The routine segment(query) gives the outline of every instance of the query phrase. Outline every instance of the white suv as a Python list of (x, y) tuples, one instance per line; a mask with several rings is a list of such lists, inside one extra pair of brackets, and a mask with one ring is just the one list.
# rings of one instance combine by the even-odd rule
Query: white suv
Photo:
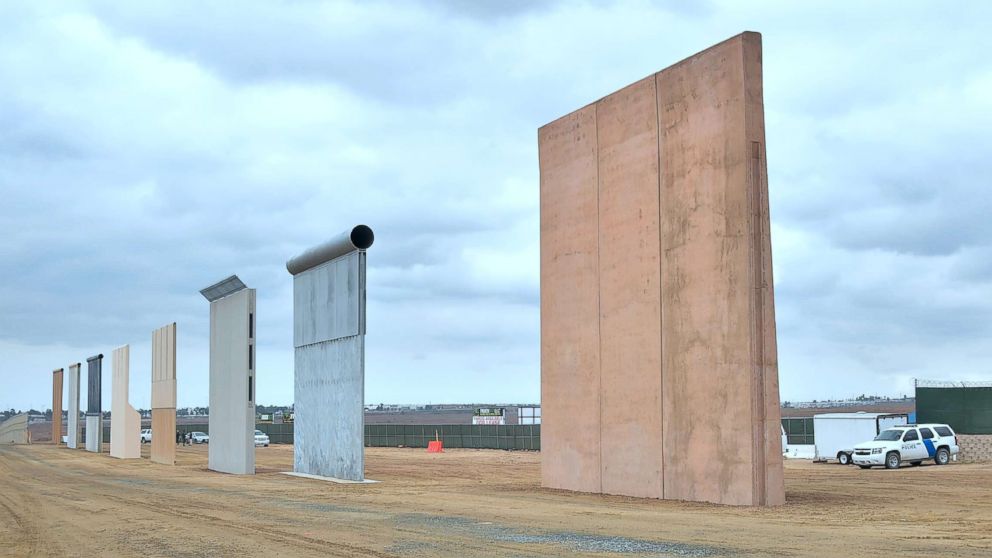
[(140, 437), (140, 441), (142, 444), (151, 442), (152, 433), (151, 429), (145, 429), (141, 431)]
[(254, 435), (254, 443), (256, 447), (261, 446), (268, 447), (270, 443), (270, 439), (268, 435), (259, 430), (255, 430)]
[(915, 466), (920, 465), (924, 460), (933, 458), (937, 465), (946, 465), (959, 451), (956, 436), (952, 429), (947, 424), (922, 424), (892, 427), (878, 434), (873, 441), (856, 444), (853, 456), (854, 463), (864, 469), (869, 468), (874, 465), (883, 465), (889, 469), (897, 469), (903, 461)]

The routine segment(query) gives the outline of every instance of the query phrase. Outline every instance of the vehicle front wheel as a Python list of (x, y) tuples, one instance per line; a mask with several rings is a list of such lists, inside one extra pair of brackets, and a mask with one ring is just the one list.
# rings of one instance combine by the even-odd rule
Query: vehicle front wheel
[(950, 460), (950, 456), (949, 452), (947, 448), (940, 448), (936, 453), (935, 457), (935, 461), (937, 465), (944, 465), (948, 464)]
[(899, 468), (900, 462), (900, 457), (898, 452), (889, 452), (886, 456), (885, 467), (888, 469), (895, 469)]
[(862, 469), (870, 469), (871, 467), (871, 465), (860, 465), (858, 466)]
[(851, 462), (851, 456), (845, 452), (840, 452), (837, 456), (838, 462), (842, 465), (849, 465)]

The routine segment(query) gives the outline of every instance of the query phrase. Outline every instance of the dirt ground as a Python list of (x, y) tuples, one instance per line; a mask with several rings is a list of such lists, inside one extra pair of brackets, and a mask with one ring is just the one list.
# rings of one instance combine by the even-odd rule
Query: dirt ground
[(901, 554), (916, 556), (992, 556), (992, 464), (933, 465), (889, 471), (792, 461), (786, 465), (787, 505), (772, 509), (739, 508), (553, 491), (539, 488), (539, 453), (486, 450), (449, 450), (439, 455), (413, 449), (372, 448), (367, 451), (367, 476), (379, 484), (343, 485), (282, 475), (292, 467), (292, 446), (274, 446), (257, 450), (258, 475), (241, 477), (207, 471), (207, 447), (180, 448), (176, 468), (153, 464), (146, 459), (128, 461), (48, 445), (0, 446), (0, 555), (25, 556), (465, 556), (799, 556)]

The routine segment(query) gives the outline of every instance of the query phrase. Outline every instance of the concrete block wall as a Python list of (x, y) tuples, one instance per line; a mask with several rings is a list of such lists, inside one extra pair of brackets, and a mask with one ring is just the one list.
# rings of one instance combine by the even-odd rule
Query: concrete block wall
[(992, 462), (992, 435), (969, 435), (957, 434), (960, 451), (958, 457), (958, 461), (963, 462)]
[(784, 496), (763, 114), (760, 34), (744, 32), (539, 129), (541, 205), (542, 482), (543, 486), (581, 491), (741, 505), (783, 504)]

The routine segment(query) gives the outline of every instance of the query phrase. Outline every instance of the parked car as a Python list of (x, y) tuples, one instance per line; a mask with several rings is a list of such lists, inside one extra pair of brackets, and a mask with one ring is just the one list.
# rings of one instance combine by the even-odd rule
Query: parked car
[(894, 427), (883, 431), (876, 436), (873, 441), (856, 444), (852, 461), (864, 470), (878, 464), (890, 469), (896, 469), (904, 462), (908, 462), (915, 467), (927, 459), (933, 459), (937, 465), (946, 465), (959, 451), (956, 435), (948, 424), (919, 424)]
[(151, 441), (152, 433), (151, 429), (143, 429), (141, 432), (140, 439), (141, 443), (150, 443)]
[(255, 430), (254, 437), (254, 443), (256, 447), (261, 446), (268, 447), (270, 442), (269, 436), (261, 431), (259, 430)]
[(198, 444), (209, 443), (209, 436), (205, 433), (196, 431), (198, 432), (192, 432), (192, 442)]

